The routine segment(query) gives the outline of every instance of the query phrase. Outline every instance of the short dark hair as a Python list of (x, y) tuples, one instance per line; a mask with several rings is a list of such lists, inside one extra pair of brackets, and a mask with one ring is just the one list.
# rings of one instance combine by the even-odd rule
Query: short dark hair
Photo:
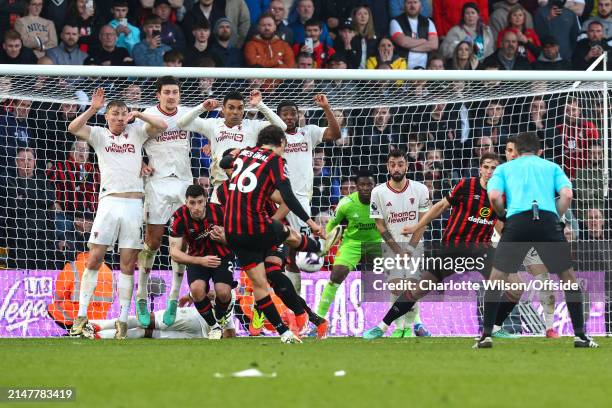
[(284, 100), (286, 101), (281, 101), (277, 107), (277, 114), (280, 114), (282, 108), (289, 107), (295, 107), (295, 109), (299, 111), (299, 108), (295, 101)]
[(124, 101), (116, 99), (112, 99), (107, 105), (106, 110), (107, 113), (111, 108), (117, 108), (119, 109), (124, 108), (129, 110), (128, 106), (127, 105)]
[(277, 146), (281, 146), (283, 142), (286, 138), (284, 131), (279, 127), (275, 125), (268, 125), (261, 130), (258, 135), (257, 146), (268, 145)]
[(3, 38), (3, 42), (5, 42), (11, 40), (15, 40), (17, 39), (22, 40), (21, 35), (17, 31), (13, 29), (9, 29), (4, 32)]
[(114, 0), (111, 7), (129, 7), (129, 3), (128, 0)]
[(506, 142), (506, 146), (507, 145), (510, 143), (512, 143), (516, 145), (516, 136), (509, 136)]
[(162, 22), (160, 17), (156, 15), (149, 15), (149, 16), (145, 18), (143, 23), (143, 27), (149, 25), (157, 24), (161, 24)]
[(394, 149), (389, 153), (387, 158), (387, 162), (389, 162), (390, 159), (395, 158), (402, 158), (406, 160), (406, 153), (404, 150), (400, 149)]
[(486, 152), (482, 154), (479, 161), (479, 164), (481, 167), (486, 160), (493, 160), (499, 162), (500, 162), (499, 156), (495, 153), (493, 152)]
[(323, 25), (321, 21), (313, 18), (311, 18), (304, 23), (304, 26), (305, 28), (311, 26), (317, 26), (321, 29), (323, 29)]
[(199, 29), (206, 30), (210, 30), (211, 28), (208, 19), (204, 18), (200, 20), (195, 22), (192, 27), (192, 31), (199, 30)]
[(211, 57), (205, 56), (200, 58), (199, 58), (196, 63), (197, 67), (216, 67), (216, 63), (215, 62)]
[(531, 153), (537, 154), (541, 147), (541, 142), (539, 136), (534, 132), (523, 132), (518, 135), (515, 139), (515, 144), (518, 154)]
[(225, 96), (223, 100), (223, 105), (226, 105), (227, 101), (232, 100), (239, 100), (243, 102), (244, 102), (244, 96), (238, 91), (229, 91)]
[(370, 169), (364, 168), (363, 169), (359, 169), (359, 170), (352, 180), (356, 183), (357, 183), (358, 179), (363, 177), (370, 178), (374, 179), (374, 175)]
[[(177, 77), (169, 76), (163, 76), (158, 79), (155, 84), (156, 86), (156, 92), (161, 92), (163, 86), (168, 85), (174, 85), (178, 86), (180, 91), (180, 82)], [(164, 59), (165, 61), (166, 56), (171, 52), (169, 51), (164, 54)]]
[(598, 20), (594, 20), (592, 21), (588, 24), (587, 29), (589, 29), (593, 24), (600, 25), (603, 29), (604, 27), (604, 26), (602, 22)]
[(257, 23), (258, 25), (261, 21), (262, 20), (266, 18), (270, 18), (275, 21), (275, 17), (269, 12), (265, 12), (259, 16), (257, 20)]
[(193, 197), (193, 198), (201, 196), (207, 197), (207, 195), (206, 191), (203, 187), (198, 184), (193, 184), (188, 187), (186, 191), (185, 196), (186, 198)]

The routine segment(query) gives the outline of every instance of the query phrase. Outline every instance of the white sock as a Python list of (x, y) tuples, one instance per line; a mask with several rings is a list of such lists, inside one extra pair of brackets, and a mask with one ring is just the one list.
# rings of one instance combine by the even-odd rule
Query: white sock
[(133, 291), (134, 281), (134, 275), (127, 275), (120, 272), (118, 282), (118, 291), (120, 306), (120, 315), (118, 320), (122, 322), (128, 322), (128, 317), (129, 311), (131, 304)]
[(142, 327), (138, 327), (136, 328), (132, 328), (127, 331), (127, 338), (144, 338), (145, 334), (145, 329), (141, 328)]
[[(395, 325), (395, 330), (403, 330), (405, 327), (405, 318), (404, 320), (405, 315), (399, 317), (393, 322)], [(392, 293), (390, 293), (390, 301), (391, 307), (395, 302), (399, 296)]]
[(388, 325), (383, 322), (382, 320), (377, 326), (384, 332), (386, 332), (388, 328)]
[(115, 325), (114, 327), (115, 320), (113, 319), (109, 319), (105, 320), (95, 320), (89, 321), (93, 324), (95, 324), (100, 327), (100, 331), (110, 330), (112, 329), (114, 330)]
[(173, 276), (172, 281), (171, 288), (170, 292), (168, 296), (168, 300), (178, 300), (183, 277), (186, 267), (185, 265), (176, 263), (177, 262), (171, 261), (172, 266)]
[(136, 299), (146, 299), (148, 296), (148, 283), (150, 272), (153, 266), (158, 250), (151, 250), (145, 242), (143, 249), (140, 252), (138, 256), (138, 286), (136, 295)]
[(82, 276), (81, 280), (79, 296), (79, 309), (78, 316), (87, 316), (87, 310), (91, 299), (96, 288), (98, 275), (98, 270), (94, 270), (86, 268)]
[(116, 332), (114, 328), (114, 322), (113, 325), (113, 329), (107, 329), (99, 331), (97, 334), (101, 339), (113, 339), (115, 335)]
[[(542, 305), (543, 309), (546, 330), (552, 329), (554, 325), (554, 321), (555, 299), (554, 292), (549, 290), (539, 290), (539, 296), (540, 304)], [(548, 273), (547, 273), (536, 276), (535, 279), (545, 282), (551, 279)]]
[(287, 269), (284, 273), (290, 280), (292, 283), (297, 293), (297, 294), (301, 296), (301, 274), (300, 272), (294, 273), (296, 272), (287, 271)]
[(496, 333), (498, 331), (502, 329), (502, 327), (498, 325), (494, 325), (493, 328), (492, 333)]

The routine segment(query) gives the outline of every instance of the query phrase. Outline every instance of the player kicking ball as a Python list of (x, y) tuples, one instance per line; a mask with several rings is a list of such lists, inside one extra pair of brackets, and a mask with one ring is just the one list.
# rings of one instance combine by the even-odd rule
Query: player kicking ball
[[(110, 101), (107, 106), (105, 116), (107, 127), (88, 126), (87, 121), (97, 113), (105, 104), (104, 88), (99, 88), (94, 91), (90, 107), (69, 124), (68, 131), (91, 145), (96, 153), (100, 169), (101, 180), (99, 204), (89, 239), (89, 256), (80, 286), (79, 299), (79, 312), (70, 331), (71, 336), (80, 336), (87, 321), (87, 309), (96, 287), (98, 271), (103, 262), (104, 256), (109, 246), (113, 246), (118, 239), (119, 245), (121, 271), (118, 281), (118, 292), (120, 304), (120, 315), (115, 324), (116, 329), (115, 338), (122, 339), (126, 338), (128, 314), (132, 298), (134, 282), (134, 268), (138, 253), (142, 247), (141, 232), (143, 213), (142, 199), (144, 191), (143, 181), (140, 175), (142, 159), (142, 146), (150, 137), (158, 135), (167, 129), (165, 120), (134, 111), (130, 112), (126, 104), (117, 100)], [(132, 119), (140, 119), (130, 125)]]

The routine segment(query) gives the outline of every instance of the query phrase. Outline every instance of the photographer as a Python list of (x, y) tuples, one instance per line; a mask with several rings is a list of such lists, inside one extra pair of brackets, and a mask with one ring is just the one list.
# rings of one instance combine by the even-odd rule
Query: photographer
[[(604, 28), (602, 23), (598, 21), (591, 21), (587, 28), (587, 38), (584, 39), (578, 42), (574, 51), (572, 61), (572, 66), (574, 70), (586, 70), (597, 58), (610, 49), (610, 48), (604, 38)], [(602, 70), (601, 64), (594, 69), (597, 70)]]

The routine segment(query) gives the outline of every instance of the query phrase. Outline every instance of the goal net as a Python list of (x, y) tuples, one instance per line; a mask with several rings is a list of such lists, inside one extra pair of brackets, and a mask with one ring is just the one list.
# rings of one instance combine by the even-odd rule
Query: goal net
[[(426, 184), (433, 204), (443, 198), (461, 178), (478, 176), (480, 155), (490, 150), (504, 156), (507, 138), (523, 131), (536, 131), (542, 141), (543, 157), (561, 165), (573, 182), (575, 198), (568, 214), (565, 232), (572, 245), (572, 254), (578, 275), (587, 293), (585, 313), (589, 333), (610, 333), (610, 296), (612, 277), (612, 255), (610, 249), (609, 140), (610, 75), (606, 73), (527, 73), (483, 71), (474, 72), (293, 70), (113, 68), (112, 74), (107, 67), (0, 66), (0, 264), (0, 337), (57, 336), (66, 332), (59, 326), (75, 315), (82, 256), (98, 201), (99, 176), (94, 151), (67, 131), (68, 123), (88, 106), (94, 88), (104, 87), (108, 100), (118, 98), (137, 110), (157, 104), (154, 84), (157, 76), (174, 75), (182, 79), (181, 105), (192, 107), (208, 98), (222, 99), (229, 90), (261, 90), (264, 102), (274, 110), (281, 101), (294, 101), (300, 108), (300, 124), (326, 125), (325, 116), (312, 100), (317, 93), (326, 93), (341, 127), (341, 138), (321, 145), (313, 151), (314, 187), (311, 212), (318, 223), (325, 224), (341, 197), (357, 190), (351, 178), (360, 168), (371, 168), (378, 184), (387, 181), (386, 157), (394, 149), (406, 150), (409, 163), (408, 177)], [(386, 302), (364, 302), (360, 272), (353, 272), (340, 288), (329, 314), (331, 336), (357, 336), (380, 320), (390, 305)], [(475, 335), (479, 330), (481, 297), (475, 292), (460, 300), (443, 294), (421, 304), (420, 318), (434, 336)], [(539, 293), (528, 293), (506, 322), (507, 331), (541, 335), (545, 325)], [(95, 318), (116, 318), (119, 307), (115, 289), (119, 264), (116, 250), (107, 253), (105, 280), (95, 293)], [(152, 272), (152, 309), (164, 309), (171, 276), (166, 236)], [(194, 134), (191, 140), (193, 181), (209, 187), (209, 164), (205, 136)], [(302, 273), (302, 295), (315, 310), (333, 262), (333, 254), (319, 273)], [(571, 325), (561, 292), (555, 294), (554, 326), (561, 334), (571, 334)], [(448, 215), (444, 213), (425, 234), (425, 240), (439, 241)], [(242, 284), (236, 289), (242, 308), (237, 310), (242, 322), (249, 317), (249, 299)], [(102, 110), (89, 124), (105, 125)], [(258, 118), (257, 110), (247, 110), (246, 117)], [(186, 278), (181, 294), (188, 293)]]

